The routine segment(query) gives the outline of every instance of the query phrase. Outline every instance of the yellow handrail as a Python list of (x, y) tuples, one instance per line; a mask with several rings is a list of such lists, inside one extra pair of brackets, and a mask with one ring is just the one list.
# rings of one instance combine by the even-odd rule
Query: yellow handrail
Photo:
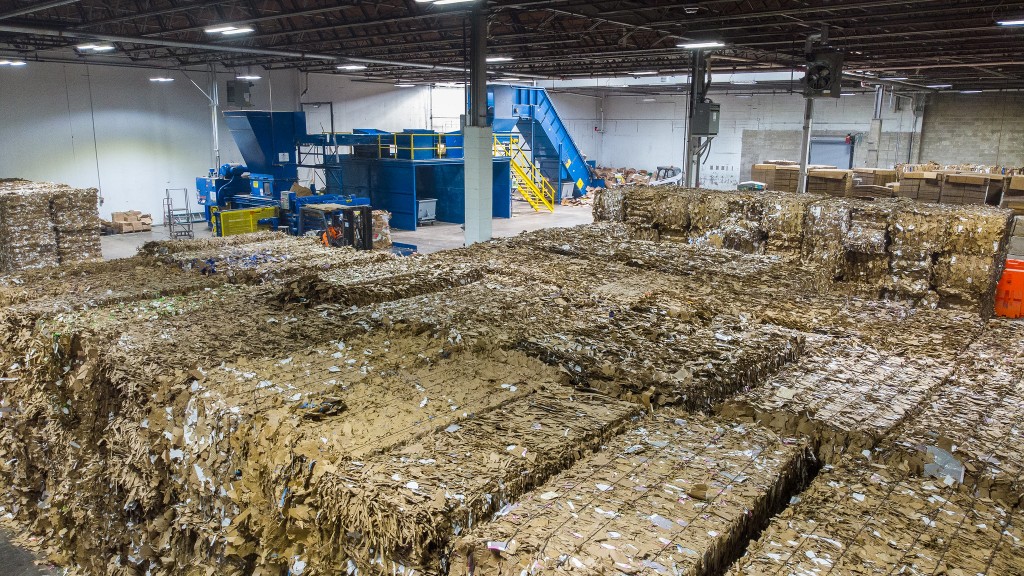
[(556, 195), (556, 191), (547, 178), (543, 176), (538, 165), (531, 161), (524, 149), (520, 138), (513, 135), (507, 135), (508, 143), (501, 142), (496, 135), (494, 141), (494, 156), (509, 157), (511, 161), (512, 170), (517, 189), (520, 193), (534, 209), (539, 211), (541, 205), (553, 213)]

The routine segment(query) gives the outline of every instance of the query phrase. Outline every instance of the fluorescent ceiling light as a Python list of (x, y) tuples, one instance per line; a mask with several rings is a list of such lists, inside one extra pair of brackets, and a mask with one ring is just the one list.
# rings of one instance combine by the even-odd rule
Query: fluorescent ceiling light
[(934, 85), (930, 85), (926, 86), (927, 88), (934, 89), (946, 89), (954, 87), (950, 84), (932, 84)]
[(632, 72), (631, 75), (635, 76), (650, 75), (656, 75), (659, 73), (656, 71), (640, 71), (636, 72)]
[(0, 60), (0, 66), (11, 66), (16, 67), (21, 66), (25, 66), (26, 62), (22, 61)]
[(354, 64), (347, 64), (343, 65), (337, 66), (337, 69), (342, 70), (354, 71), (359, 70), (364, 70), (368, 67), (364, 65)]
[(397, 83), (396, 82), (395, 87), (404, 88), (409, 88), (417, 86), (415, 84), (407, 83)]
[(219, 26), (205, 29), (205, 32), (212, 34), (218, 33), (222, 33), (238, 29), (236, 26), (230, 25)]
[(236, 79), (243, 80), (260, 80), (262, 77), (258, 75), (245, 74), (247, 75), (242, 75), (236, 76)]
[(498, 79), (499, 81), (512, 82), (519, 81), (522, 79), (515, 77), (505, 77), (507, 78), (502, 78)]
[(982, 90), (963, 90), (959, 92), (962, 94), (979, 94), (983, 92)]
[(998, 21), (998, 25), (1002, 26), (1013, 27), (1020, 26), (1024, 26), (1024, 18), (1019, 20), (1014, 20)]
[(163, 77), (155, 77), (148, 79), (152, 82), (173, 82), (174, 80), (173, 78)]
[(843, 97), (850, 96), (855, 96), (859, 94), (855, 93), (841, 93), (841, 96), (845, 96)]
[(676, 45), (681, 48), (688, 49), (699, 49), (721, 47), (725, 45), (723, 42), (717, 41), (710, 41), (706, 42), (691, 43), (681, 44)]
[(494, 57), (487, 57), (486, 60), (489, 63), (506, 62), (513, 61), (513, 58), (509, 57), (501, 56), (496, 56)]
[(909, 79), (908, 77), (880, 77), (879, 80), (890, 81), (905, 81)]
[(115, 50), (117, 48), (111, 44), (84, 44), (76, 46), (76, 50), (82, 51), (103, 52)]
[(256, 31), (250, 27), (243, 27), (241, 28), (235, 28), (230, 30), (226, 30), (221, 33), (224, 35), (234, 35), (245, 34), (250, 33)]
[(656, 102), (656, 99), (654, 98), (645, 98), (641, 101), (646, 102)]

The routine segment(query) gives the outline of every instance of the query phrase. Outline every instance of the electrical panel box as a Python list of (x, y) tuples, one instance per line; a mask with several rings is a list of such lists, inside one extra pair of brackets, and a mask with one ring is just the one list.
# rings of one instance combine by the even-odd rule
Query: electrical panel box
[(245, 81), (234, 80), (226, 82), (226, 103), (229, 105), (244, 108), (252, 107), (251, 94), (250, 90), (253, 85), (251, 82)]
[(707, 102), (699, 102), (694, 106), (692, 121), (692, 135), (702, 137), (717, 136), (719, 132), (720, 122), (720, 111), (721, 105), (717, 103)]

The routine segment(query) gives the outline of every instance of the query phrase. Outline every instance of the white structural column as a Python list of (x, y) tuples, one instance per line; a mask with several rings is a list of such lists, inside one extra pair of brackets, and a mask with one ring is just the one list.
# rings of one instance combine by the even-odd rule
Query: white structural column
[(487, 72), (486, 68), (487, 46), (487, 14), (485, 5), (475, 9), (471, 17), (472, 21), (470, 88), (470, 108), (466, 124), (463, 130), (465, 163), (465, 245), (491, 240), (492, 236), (493, 198), (493, 129), (488, 125), (487, 102)]
[(464, 130), (465, 172), (465, 242), (467, 246), (476, 243), (492, 239), (493, 189), (493, 132), (491, 127), (466, 126)]

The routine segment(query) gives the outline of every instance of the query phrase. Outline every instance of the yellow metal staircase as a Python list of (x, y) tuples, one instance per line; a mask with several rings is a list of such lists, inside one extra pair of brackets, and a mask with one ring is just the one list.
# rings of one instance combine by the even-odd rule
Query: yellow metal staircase
[[(494, 151), (495, 156), (503, 156), (510, 157), (511, 171), (515, 188), (526, 201), (532, 206), (535, 211), (539, 211), (543, 208), (554, 213), (556, 191), (547, 178), (542, 175), (538, 166), (528, 157), (523, 148), (520, 137), (513, 135), (495, 136)], [(508, 142), (502, 142), (506, 137)]]

